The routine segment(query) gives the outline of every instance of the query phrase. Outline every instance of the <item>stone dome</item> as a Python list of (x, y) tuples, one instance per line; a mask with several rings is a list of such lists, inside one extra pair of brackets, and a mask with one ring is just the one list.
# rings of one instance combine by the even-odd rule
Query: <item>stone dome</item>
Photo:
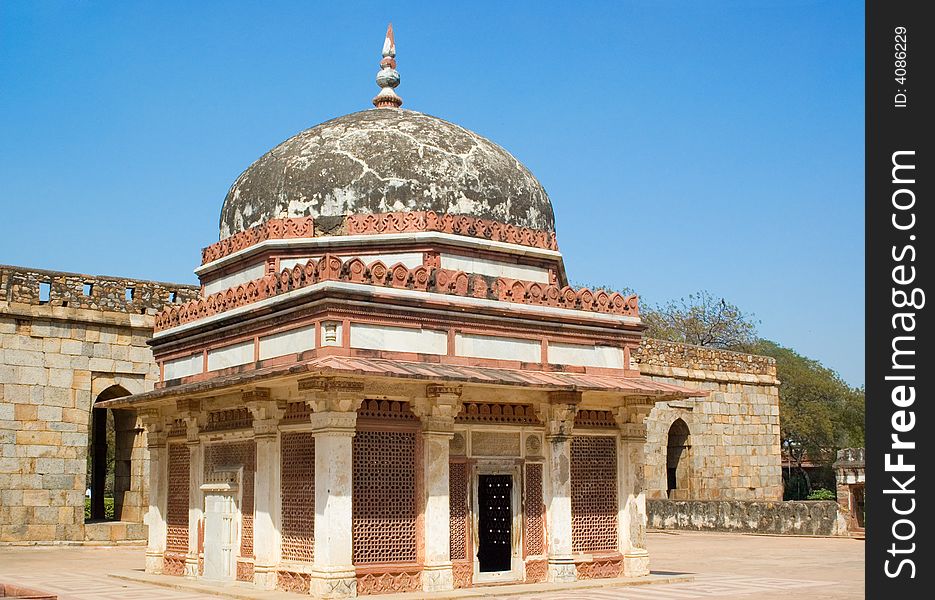
[(503, 148), (468, 130), (432, 116), (395, 108), (376, 108), (346, 115), (307, 129), (272, 149), (247, 168), (235, 181), (225, 199), (220, 218), (220, 239), (276, 218), (310, 216), (317, 219), (364, 213), (423, 211), (473, 216), (540, 230), (554, 231), (554, 215), (548, 195), (532, 173)]

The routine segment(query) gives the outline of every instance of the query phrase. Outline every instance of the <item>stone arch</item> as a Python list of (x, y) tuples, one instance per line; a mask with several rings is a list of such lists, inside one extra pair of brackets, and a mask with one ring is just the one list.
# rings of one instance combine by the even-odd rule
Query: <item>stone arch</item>
[(686, 500), (691, 498), (691, 434), (687, 424), (682, 418), (676, 418), (669, 428), (666, 440), (666, 483), (667, 497), (671, 499)]
[[(142, 485), (145, 466), (141, 452), (144, 441), (137, 425), (135, 411), (98, 407), (99, 403), (132, 394), (122, 383), (129, 383), (129, 387), (136, 387), (132, 378), (117, 384), (114, 378), (96, 378), (92, 385), (92, 392), (96, 392), (91, 409), (90, 423), (88, 477), (91, 500), (90, 520), (140, 521), (142, 517)], [(113, 499), (113, 513), (105, 509), (108, 497)]]

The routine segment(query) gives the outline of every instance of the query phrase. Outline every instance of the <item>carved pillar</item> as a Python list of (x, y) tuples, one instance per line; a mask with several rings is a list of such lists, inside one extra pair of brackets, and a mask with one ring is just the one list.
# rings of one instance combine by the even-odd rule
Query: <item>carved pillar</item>
[(156, 410), (141, 411), (141, 418), (147, 431), (147, 446), (149, 453), (149, 509), (144, 521), (148, 526), (148, 540), (145, 567), (146, 573), (161, 574), (163, 570), (167, 531), (166, 517), (167, 503), (167, 464), (168, 460), (167, 445), (167, 432), (165, 428), (165, 417)]
[(454, 420), (461, 407), (461, 386), (427, 385), (425, 397), (413, 401), (412, 409), (421, 419), (423, 436), (424, 542), (424, 562), (422, 574), (423, 591), (430, 592), (452, 590), (454, 585), (450, 552), (449, 471), (449, 443), (453, 436)]
[(357, 411), (363, 400), (363, 384), (355, 381), (327, 378), (313, 378), (299, 381), (299, 389), (313, 410), (311, 417), (312, 430), (315, 438), (315, 524), (314, 559), (310, 589), (312, 595), (323, 598), (343, 598), (356, 596), (356, 574), (353, 562), (353, 524), (352, 501), (353, 438), (356, 432)]
[(548, 569), (548, 581), (553, 582), (575, 581), (577, 577), (572, 555), (571, 480), (571, 440), (577, 406), (580, 402), (580, 392), (552, 392), (549, 398), (549, 402), (543, 406), (543, 419), (545, 423), (548, 452), (549, 483), (547, 493)]
[(256, 450), (254, 544), (254, 583), (259, 589), (275, 590), (277, 579), (277, 570), (281, 554), (281, 534), (280, 471), (281, 467), (280, 452), (279, 423), (285, 413), (285, 403), (272, 400), (268, 389), (259, 389), (244, 393), (245, 406), (252, 412)]
[(645, 419), (652, 406), (636, 406), (627, 408), (622, 408), (617, 411), (617, 420), (620, 431), (618, 451), (618, 527), (619, 549), (624, 558), (623, 576), (630, 577), (649, 575), (649, 554), (645, 547), (645, 534), (647, 521), (646, 502), (644, 486), (644, 473), (646, 433)]
[(186, 427), (186, 441), (189, 451), (189, 478), (188, 551), (185, 558), (184, 577), (193, 578), (199, 576), (200, 534), (203, 521), (204, 502), (202, 489), (203, 477), (204, 451), (200, 438), (200, 433), (204, 423), (204, 418), (200, 411), (200, 401), (187, 401), (176, 403)]

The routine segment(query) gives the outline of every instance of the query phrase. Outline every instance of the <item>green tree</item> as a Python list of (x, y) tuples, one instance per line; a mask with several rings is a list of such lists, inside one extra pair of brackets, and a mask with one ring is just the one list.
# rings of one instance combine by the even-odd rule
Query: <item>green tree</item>
[(811, 491), (811, 482), (803, 464), (806, 458), (812, 461), (829, 465), (834, 459), (836, 449), (864, 445), (864, 389), (850, 386), (834, 371), (790, 349), (768, 340), (760, 340), (750, 349), (756, 353), (772, 357), (776, 360), (777, 376), (780, 381), (780, 433), (783, 449), (805, 483), (805, 496)]
[(756, 327), (758, 323), (752, 314), (745, 313), (736, 306), (722, 298), (718, 298), (706, 291), (699, 292), (657, 307), (649, 307), (641, 312), (643, 322), (647, 327), (645, 334), (650, 337), (702, 346), (744, 351), (748, 351), (757, 339)]

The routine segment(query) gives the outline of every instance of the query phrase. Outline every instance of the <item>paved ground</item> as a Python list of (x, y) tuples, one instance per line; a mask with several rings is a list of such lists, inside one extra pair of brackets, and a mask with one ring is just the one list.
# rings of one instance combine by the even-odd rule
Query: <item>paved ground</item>
[[(523, 597), (531, 600), (683, 600), (789, 600), (792, 595), (820, 597), (824, 600), (849, 600), (863, 598), (864, 541), (847, 539), (778, 537), (684, 533), (650, 533), (648, 543), (654, 571), (692, 573), (697, 579), (691, 583), (643, 586), (614, 589), (593, 589), (575, 592), (552, 592)], [(139, 547), (0, 547), (0, 582), (17, 583), (57, 593), (62, 600), (217, 600), (216, 596), (186, 592), (107, 578), (106, 573), (142, 568), (144, 551)]]

